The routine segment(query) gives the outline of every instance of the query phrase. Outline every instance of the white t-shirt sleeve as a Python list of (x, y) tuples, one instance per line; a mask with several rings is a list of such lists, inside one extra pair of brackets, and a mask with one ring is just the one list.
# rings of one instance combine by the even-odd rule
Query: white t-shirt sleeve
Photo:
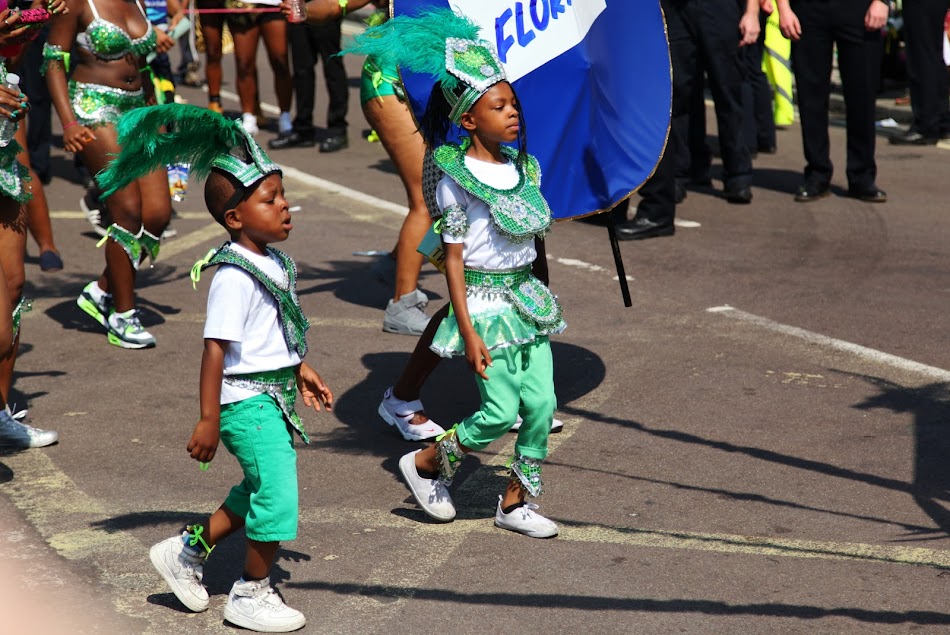
[(443, 176), (436, 188), (436, 197), (438, 205), (442, 212), (442, 238), (445, 243), (463, 243), (468, 227), (467, 216), (467, 209), (469, 201), (469, 196), (454, 180), (447, 176)]
[(207, 314), (203, 338), (224, 340), (234, 342), (242, 342), (245, 338), (245, 327), (254, 295), (256, 282), (252, 276), (237, 266), (222, 265), (215, 274), (210, 287), (207, 306)]

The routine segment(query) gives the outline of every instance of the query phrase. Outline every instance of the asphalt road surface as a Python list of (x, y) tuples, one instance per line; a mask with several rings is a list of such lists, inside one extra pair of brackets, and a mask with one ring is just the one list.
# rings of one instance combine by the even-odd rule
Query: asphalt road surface
[[(407, 359), (416, 339), (381, 332), (382, 311), (392, 291), (369, 270), (374, 259), (355, 252), (391, 249), (403, 217), (405, 194), (380, 144), (367, 143), (357, 97), (358, 61), (348, 60), (352, 88), (349, 149), (327, 156), (308, 148), (276, 152), (292, 204), (301, 205), (285, 248), (299, 263), (301, 304), (313, 323), (309, 358), (338, 396), (335, 412), (303, 415), (314, 442), (299, 449), (301, 511), (299, 540), (283, 545), (272, 577), (285, 599), (309, 618), (304, 633), (494, 633), (946, 633), (950, 628), (950, 343), (948, 335), (950, 300), (950, 151), (878, 145), (879, 184), (891, 197), (883, 206), (844, 198), (844, 129), (832, 129), (833, 157), (839, 169), (833, 196), (807, 206), (791, 201), (803, 163), (798, 125), (779, 133), (779, 153), (758, 158), (751, 206), (730, 206), (711, 189), (689, 192), (675, 237), (621, 244), (635, 306), (623, 308), (604, 225), (586, 222), (559, 223), (548, 242), (552, 284), (564, 304), (569, 329), (553, 342), (562, 433), (552, 436), (541, 510), (561, 525), (561, 536), (543, 542), (493, 528), (491, 519), (514, 439), (502, 439), (467, 461), (453, 489), (460, 517), (448, 526), (427, 521), (397, 476), (397, 457), (414, 448), (377, 417), (376, 405)], [(40, 273), (31, 243), (26, 286), (34, 308), (25, 318), (13, 401), (29, 406), (28, 422), (60, 431), (58, 446), (0, 456), (0, 561), (4, 612), (0, 633), (232, 633), (220, 614), (230, 585), (242, 572), (240, 537), (221, 544), (205, 567), (212, 608), (204, 614), (187, 614), (148, 563), (147, 547), (215, 509), (241, 474), (234, 459), (223, 451), (203, 473), (184, 448), (198, 414), (198, 373), (207, 282), (191, 290), (189, 267), (226, 236), (203, 209), (200, 186), (193, 186), (154, 267), (142, 271), (138, 301), (158, 348), (139, 352), (116, 349), (74, 303), (82, 287), (102, 270), (103, 255), (80, 211), (70, 158), (58, 150), (48, 194), (64, 271)], [(465, 362), (453, 361), (439, 367), (422, 394), (428, 413), (448, 425), (474, 409), (478, 395)], [(446, 285), (432, 268), (420, 278), (434, 309), (447, 300)], [(274, 104), (266, 62), (261, 61), (263, 102)], [(325, 113), (325, 91), (318, 81), (318, 124)], [(180, 91), (192, 103), (205, 104), (201, 90)], [(226, 92), (225, 109), (238, 109)]]

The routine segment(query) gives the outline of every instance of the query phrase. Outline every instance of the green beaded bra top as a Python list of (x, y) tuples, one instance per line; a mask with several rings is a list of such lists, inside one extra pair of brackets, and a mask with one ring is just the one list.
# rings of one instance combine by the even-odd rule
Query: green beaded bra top
[[(539, 188), (541, 172), (537, 160), (531, 155), (523, 168), (519, 170), (519, 183), (512, 188), (504, 190), (491, 187), (477, 179), (465, 164), (465, 154), (472, 141), (466, 137), (460, 145), (448, 143), (437, 148), (432, 155), (436, 165), (465, 191), (485, 202), (489, 207), (493, 227), (511, 242), (522, 243), (537, 237), (543, 238), (552, 224), (551, 211)], [(516, 150), (507, 146), (502, 146), (502, 152), (511, 161), (516, 163), (518, 154)]]
[(143, 56), (154, 50), (157, 42), (157, 37), (151, 24), (147, 19), (144, 11), (137, 0), (135, 2), (147, 24), (147, 29), (144, 35), (134, 39), (121, 27), (100, 17), (93, 0), (87, 0), (94, 16), (94, 20), (87, 26), (85, 31), (77, 35), (76, 40), (78, 46), (101, 60), (111, 61), (120, 59), (128, 55)]

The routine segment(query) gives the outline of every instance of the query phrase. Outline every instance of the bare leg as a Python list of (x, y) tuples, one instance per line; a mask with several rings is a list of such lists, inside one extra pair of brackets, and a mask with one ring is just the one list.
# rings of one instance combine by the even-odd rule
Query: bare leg
[(222, 61), (223, 53), (222, 49), (223, 17), (205, 13), (201, 18), (201, 28), (206, 54), (206, 77), (209, 96), (217, 98), (220, 94), (223, 73), (222, 68)]
[(35, 171), (31, 167), (27, 149), (26, 136), (27, 126), (21, 124), (16, 133), (16, 140), (24, 150), (18, 154), (17, 159), (21, 164), (28, 168), (31, 181), (26, 185), (31, 189), (33, 197), (27, 205), (27, 220), (29, 231), (35, 241), (41, 253), (51, 251), (58, 254), (54, 241), (52, 228), (49, 216), (49, 211), (44, 189)]
[(287, 21), (281, 19), (266, 21), (259, 27), (268, 55), (269, 62), (274, 74), (274, 87), (280, 112), (289, 112), (291, 108), (293, 95), (293, 81), (289, 66), (288, 39)]
[[(125, 250), (115, 240), (108, 240), (105, 246), (106, 268), (99, 282), (100, 287), (112, 293), (115, 310), (119, 313), (134, 309), (134, 291), (136, 271)], [(142, 202), (139, 183), (136, 181), (116, 192), (107, 199), (106, 203), (113, 222), (134, 234), (138, 233), (142, 226)], [(110, 163), (113, 155), (119, 152), (115, 129), (110, 125), (95, 128), (95, 140), (87, 144), (82, 153), (83, 161), (92, 174), (96, 174)]]
[(407, 107), (394, 96), (385, 96), (380, 99), (372, 99), (362, 104), (364, 114), (368, 122), (378, 133), (383, 145), (396, 167), (407, 193), (409, 212), (402, 226), (396, 248), (396, 282), (393, 301), (417, 289), (419, 272), (423, 263), (423, 256), (415, 251), (431, 224), (422, 193), (422, 166), (424, 154), (424, 143), (418, 132)]
[[(419, 398), (422, 386), (442, 359), (430, 349), (434, 336), (441, 322), (447, 316), (450, 304), (446, 304), (433, 315), (418, 342), (393, 389), (393, 395), (403, 401), (413, 401)], [(411, 424), (423, 424), (429, 420), (423, 411), (416, 412)]]
[(233, 37), (237, 72), (237, 88), (242, 113), (255, 113), (257, 87), (256, 56), (260, 33), (260, 27), (254, 26), (249, 29), (237, 32), (232, 32)]
[(271, 568), (275, 559), (276, 553), (279, 547), (279, 542), (261, 542), (250, 539), (247, 539), (247, 544), (243, 577), (245, 581), (250, 580), (263, 580), (269, 578)]
[(5, 407), (11, 386), (17, 350), (17, 342), (12, 339), (12, 312), (21, 296), (24, 282), (24, 259), (26, 236), (26, 216), (24, 206), (11, 199), (0, 197), (0, 276), (2, 280), (0, 288), (0, 352), (0, 398), (3, 402), (0, 407)]

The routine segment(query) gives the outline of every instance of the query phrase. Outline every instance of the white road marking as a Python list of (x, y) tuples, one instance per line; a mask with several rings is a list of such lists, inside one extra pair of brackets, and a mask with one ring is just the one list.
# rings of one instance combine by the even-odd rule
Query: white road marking
[(701, 223), (694, 221), (687, 220), (683, 219), (675, 219), (673, 224), (677, 227), (684, 228), (696, 228), (701, 227)]
[(786, 335), (798, 338), (828, 348), (849, 353), (866, 360), (919, 374), (940, 381), (950, 381), (950, 371), (911, 360), (863, 346), (823, 335), (797, 327), (784, 324), (736, 309), (728, 305), (707, 308), (708, 313), (716, 313)]

